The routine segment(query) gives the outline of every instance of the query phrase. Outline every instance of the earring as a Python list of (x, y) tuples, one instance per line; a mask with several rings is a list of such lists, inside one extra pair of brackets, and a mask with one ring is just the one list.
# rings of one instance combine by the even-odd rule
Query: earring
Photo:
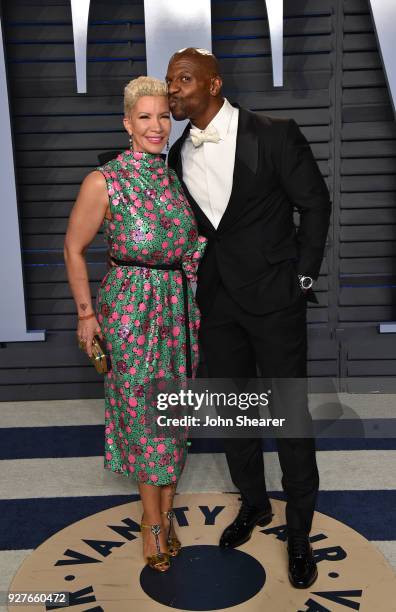
[(169, 140), (168, 138), (166, 148), (166, 152), (169, 152)]
[(130, 134), (129, 136), (129, 140), (130, 150), (133, 150), (133, 134)]

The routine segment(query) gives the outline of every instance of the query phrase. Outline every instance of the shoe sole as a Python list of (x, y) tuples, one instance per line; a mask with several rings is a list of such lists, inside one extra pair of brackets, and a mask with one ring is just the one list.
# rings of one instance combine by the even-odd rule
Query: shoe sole
[(225, 549), (228, 548), (237, 548), (245, 543), (250, 540), (254, 529), (254, 527), (258, 526), (263, 527), (267, 525), (272, 522), (273, 515), (272, 511), (267, 517), (262, 519), (255, 524), (252, 530), (249, 535), (245, 539), (241, 541), (236, 545), (232, 546), (219, 544), (220, 547)]

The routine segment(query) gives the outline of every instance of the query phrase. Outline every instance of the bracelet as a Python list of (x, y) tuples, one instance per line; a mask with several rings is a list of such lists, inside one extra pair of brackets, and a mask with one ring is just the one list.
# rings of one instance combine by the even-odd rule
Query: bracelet
[(96, 316), (94, 312), (88, 315), (78, 316), (78, 320), (80, 321), (87, 320)]

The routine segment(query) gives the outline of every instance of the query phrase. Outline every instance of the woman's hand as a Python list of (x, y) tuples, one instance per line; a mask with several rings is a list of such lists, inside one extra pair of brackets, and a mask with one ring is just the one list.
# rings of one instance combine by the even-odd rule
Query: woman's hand
[(95, 316), (91, 318), (83, 321), (78, 321), (77, 334), (79, 345), (82, 349), (86, 351), (90, 358), (92, 354), (92, 341), (94, 336), (97, 335), (103, 340), (103, 336), (101, 332), (100, 326)]

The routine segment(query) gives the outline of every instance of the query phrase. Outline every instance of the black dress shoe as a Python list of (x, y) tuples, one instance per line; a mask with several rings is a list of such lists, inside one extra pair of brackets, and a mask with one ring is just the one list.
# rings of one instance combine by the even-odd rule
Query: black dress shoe
[(236, 548), (250, 539), (253, 530), (256, 525), (262, 526), (262, 527), (270, 523), (272, 519), (272, 511), (270, 503), (267, 509), (261, 510), (242, 502), (240, 509), (236, 518), (230, 525), (225, 528), (219, 542), (220, 547)]
[(303, 532), (290, 530), (288, 535), (289, 579), (293, 587), (302, 589), (310, 587), (316, 581), (318, 574), (316, 563), (314, 559), (312, 549), (310, 545), (308, 536)]

